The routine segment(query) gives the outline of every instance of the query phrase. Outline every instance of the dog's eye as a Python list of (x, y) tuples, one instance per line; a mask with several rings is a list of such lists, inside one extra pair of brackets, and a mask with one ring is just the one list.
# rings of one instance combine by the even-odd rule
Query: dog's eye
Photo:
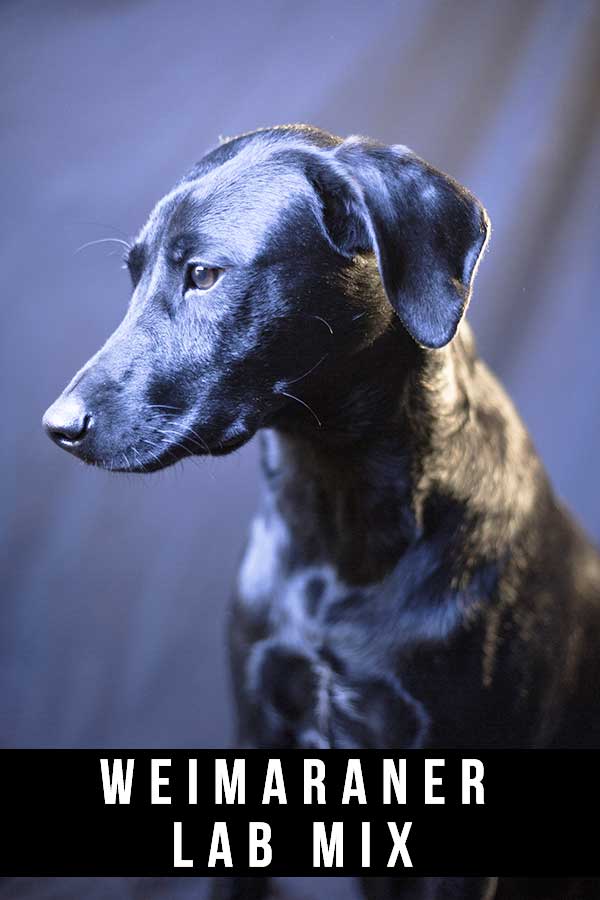
[(193, 264), (189, 267), (188, 274), (188, 287), (200, 290), (205, 291), (213, 287), (221, 276), (223, 270), (219, 268), (205, 266), (197, 264)]

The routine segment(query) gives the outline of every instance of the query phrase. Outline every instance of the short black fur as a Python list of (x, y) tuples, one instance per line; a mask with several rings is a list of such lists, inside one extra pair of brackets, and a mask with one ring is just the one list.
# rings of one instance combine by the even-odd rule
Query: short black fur
[[(135, 291), (125, 321), (45, 415), (46, 427), (56, 442), (89, 463), (126, 471), (153, 471), (192, 454), (231, 452), (261, 429), (264, 492), (243, 562), (231, 616), (230, 645), (242, 746), (309, 748), (600, 747), (598, 635), (600, 623), (600, 560), (596, 550), (558, 502), (523, 425), (502, 388), (477, 355), (469, 329), (462, 319), (490, 226), (483, 208), (470, 193), (405, 149), (356, 138), (342, 140), (304, 125), (258, 131), (225, 142), (204, 158), (155, 209), (129, 257)], [(525, 897), (523, 884), (493, 879), (364, 880), (367, 897)], [(184, 273), (189, 258), (225, 272), (210, 292), (188, 291)], [(217, 883), (218, 896), (265, 896), (267, 879)], [(559, 896), (585, 895), (586, 887), (554, 885)]]

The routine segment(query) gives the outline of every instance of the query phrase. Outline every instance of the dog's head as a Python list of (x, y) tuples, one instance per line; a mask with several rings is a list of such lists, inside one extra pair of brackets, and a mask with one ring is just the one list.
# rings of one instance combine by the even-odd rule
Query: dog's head
[(335, 383), (339, 403), (347, 373), (358, 369), (361, 356), (399, 322), (411, 345), (426, 352), (445, 346), (454, 336), (469, 300), (473, 277), (488, 233), (487, 216), (478, 201), (461, 186), (402, 147), (388, 147), (355, 136), (344, 141), (313, 128), (294, 126), (254, 132), (225, 142), (207, 155), (156, 207), (126, 257), (134, 289), (126, 317), (105, 345), (81, 370), (43, 417), (48, 434), (61, 446), (88, 462), (114, 469), (144, 471), (164, 467), (188, 454), (225, 453), (245, 443), (260, 426), (275, 423), (293, 408), (309, 427), (320, 427), (320, 418), (310, 398), (327, 397)]

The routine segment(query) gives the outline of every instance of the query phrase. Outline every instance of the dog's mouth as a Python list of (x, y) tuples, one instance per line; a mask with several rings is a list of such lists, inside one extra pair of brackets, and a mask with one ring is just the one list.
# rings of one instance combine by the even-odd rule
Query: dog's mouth
[(55, 439), (56, 443), (68, 452), (76, 456), (85, 463), (112, 472), (141, 474), (159, 471), (168, 467), (189, 457), (224, 456), (242, 447), (252, 436), (251, 432), (238, 433), (233, 437), (210, 444), (194, 430), (188, 433), (178, 432), (176, 438), (170, 439), (152, 432), (119, 450), (115, 450), (109, 454), (103, 454), (90, 447), (81, 446), (81, 443), (63, 438)]
[(87, 411), (82, 401), (71, 393), (60, 397), (44, 415), (44, 425), (48, 434), (56, 444), (85, 463), (111, 471), (141, 473), (157, 471), (191, 456), (222, 456), (237, 450), (251, 438), (259, 424), (251, 427), (246, 416), (234, 415), (233, 420), (208, 422), (206, 426), (198, 425), (193, 410), (177, 410), (173, 407), (146, 407), (132, 420), (128, 420), (121, 409)]

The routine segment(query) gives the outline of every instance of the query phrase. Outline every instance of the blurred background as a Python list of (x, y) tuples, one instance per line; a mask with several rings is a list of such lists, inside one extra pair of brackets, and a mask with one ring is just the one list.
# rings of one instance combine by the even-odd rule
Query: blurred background
[[(257, 493), (257, 448), (254, 442), (227, 460), (190, 462), (154, 476), (118, 476), (85, 467), (51, 444), (40, 427), (41, 413), (118, 323), (126, 308), (129, 286), (116, 243), (99, 243), (75, 253), (84, 242), (134, 236), (155, 202), (221, 136), (278, 123), (310, 122), (342, 135), (360, 133), (409, 147), (474, 190), (488, 208), (495, 231), (478, 276), (470, 316), (482, 354), (505, 381), (532, 434), (558, 490), (597, 540), (600, 536), (599, 460), (600, 456), (600, 4), (595, 0), (409, 0), (210, 3), (197, 0), (116, 0), (111, 2), (3, 2), (0, 40), (3, 201), (1, 207), (1, 470), (0, 741), (3, 747), (224, 747), (233, 739), (223, 632), (229, 591)], [(74, 886), (75, 895), (124, 896), (119, 880)], [(146, 881), (127, 887), (138, 897), (184, 895)], [(42, 889), (21, 881), (4, 889), (17, 898)]]

